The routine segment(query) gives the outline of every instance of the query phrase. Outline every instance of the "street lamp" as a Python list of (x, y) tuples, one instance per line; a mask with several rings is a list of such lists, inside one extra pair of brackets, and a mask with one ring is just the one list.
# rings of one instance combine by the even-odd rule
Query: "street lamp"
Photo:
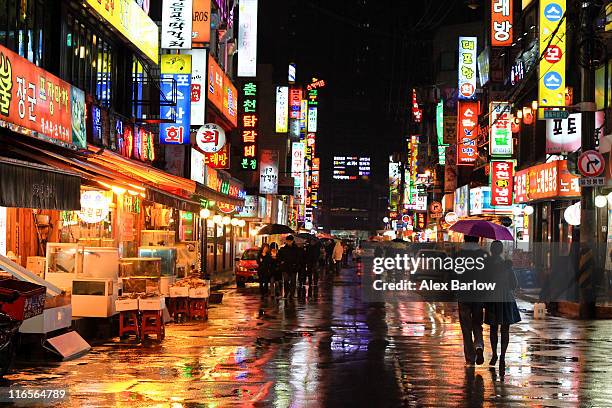
[(204, 218), (205, 219), (209, 218), (211, 214), (209, 209), (205, 208), (200, 211), (200, 218)]
[(225, 225), (229, 225), (231, 222), (231, 218), (228, 216), (226, 216), (222, 218), (222, 224)]
[(607, 196), (599, 195), (595, 197), (595, 206), (599, 208), (602, 208), (606, 206), (608, 201), (606, 197)]
[(531, 206), (529, 205), (524, 208), (524, 214), (530, 216), (528, 215), (532, 215), (534, 212), (534, 208)]
[(389, 218), (385, 216), (384, 218), (383, 216), (383, 221), (386, 225), (389, 221)]
[(213, 222), (216, 224), (222, 224), (223, 218), (222, 216), (217, 214), (213, 216)]

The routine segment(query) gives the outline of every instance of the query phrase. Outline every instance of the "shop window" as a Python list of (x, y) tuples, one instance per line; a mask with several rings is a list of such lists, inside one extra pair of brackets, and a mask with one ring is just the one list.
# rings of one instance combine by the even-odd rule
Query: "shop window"
[(45, 28), (45, 13), (43, 0), (4, 1), (0, 3), (0, 43), (38, 66), (42, 66), (43, 44), (43, 32)]

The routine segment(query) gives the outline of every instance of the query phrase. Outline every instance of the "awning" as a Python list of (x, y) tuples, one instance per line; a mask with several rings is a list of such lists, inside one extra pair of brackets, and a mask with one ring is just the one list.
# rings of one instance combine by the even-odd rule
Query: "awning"
[(80, 195), (81, 179), (77, 173), (64, 171), (49, 166), (8, 158), (0, 157), (0, 206), (7, 207), (62, 210), (80, 210)]
[(196, 183), (196, 195), (200, 197), (204, 200), (214, 201), (236, 206), (244, 206), (244, 198), (233, 197), (220, 193), (210, 188), (199, 183)]

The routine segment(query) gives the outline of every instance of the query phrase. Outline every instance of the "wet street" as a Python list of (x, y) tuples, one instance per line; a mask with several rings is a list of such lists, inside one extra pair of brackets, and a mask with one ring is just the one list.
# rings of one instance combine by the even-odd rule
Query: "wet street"
[[(221, 305), (212, 305), (209, 321), (169, 325), (164, 342), (138, 345), (113, 339), (96, 347), (87, 355), (77, 360), (34, 367), (18, 365), (20, 373), (7, 376), (15, 386), (28, 387), (67, 388), (70, 395), (60, 407), (229, 406), (317, 407), (332, 406), (405, 406), (424, 407), (459, 406), (542, 407), (608, 406), (612, 400), (612, 329), (607, 321), (580, 322), (557, 318), (535, 321), (525, 312), (529, 305), (521, 303), (523, 321), (512, 328), (506, 371), (502, 373), (485, 365), (465, 368), (459, 327), (453, 305), (423, 303), (371, 305), (360, 302), (361, 290), (353, 270), (346, 270), (333, 282), (323, 282), (318, 293), (306, 300), (284, 301), (260, 300), (255, 286), (241, 290), (227, 289)], [(486, 344), (485, 358), (488, 363), (490, 346)]]

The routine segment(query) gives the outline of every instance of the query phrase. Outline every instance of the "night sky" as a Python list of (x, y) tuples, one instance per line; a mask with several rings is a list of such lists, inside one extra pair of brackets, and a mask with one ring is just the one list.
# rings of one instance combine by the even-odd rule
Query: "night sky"
[(441, 25), (477, 20), (484, 9), (471, 10), (463, 0), (438, 0), (434, 1), (394, 0), (262, 0), (260, 4), (259, 63), (273, 63), (276, 81), (286, 83), (288, 62), (297, 63), (298, 82), (307, 83), (312, 76), (325, 80), (328, 86), (321, 93), (317, 149), (324, 165), (331, 163), (333, 155), (369, 153), (373, 158), (374, 177), (383, 179), (387, 174), (387, 155), (402, 148), (402, 137), (406, 132), (405, 121), (410, 109), (409, 95), (411, 87), (432, 84), (432, 63), (430, 55), (432, 31)]

